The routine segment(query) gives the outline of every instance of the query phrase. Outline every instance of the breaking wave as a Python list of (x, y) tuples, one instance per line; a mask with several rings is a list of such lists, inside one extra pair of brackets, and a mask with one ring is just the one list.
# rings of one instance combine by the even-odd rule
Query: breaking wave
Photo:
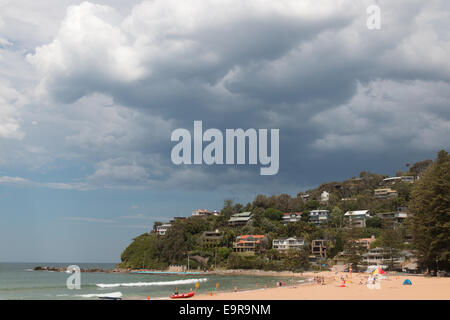
[(142, 282), (124, 283), (104, 284), (102, 283), (96, 284), (98, 287), (103, 288), (126, 287), (133, 287), (154, 286), (161, 286), (174, 285), (193, 284), (199, 282), (205, 282), (208, 280), (205, 278), (201, 279), (192, 279), (180, 280), (170, 281), (148, 282)]

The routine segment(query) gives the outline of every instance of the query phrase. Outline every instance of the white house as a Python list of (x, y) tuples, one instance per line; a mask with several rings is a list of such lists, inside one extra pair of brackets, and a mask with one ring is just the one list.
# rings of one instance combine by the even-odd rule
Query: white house
[(168, 230), (172, 225), (168, 223), (167, 223), (156, 227), (156, 233), (159, 235), (164, 235), (166, 234)]
[(329, 201), (329, 193), (327, 191), (323, 191), (321, 194), (320, 198), (320, 202), (325, 202)]
[(298, 250), (302, 248), (305, 244), (305, 239), (301, 238), (291, 237), (289, 238), (284, 238), (274, 239), (272, 243), (272, 247), (277, 250), (281, 252), (288, 251), (286, 250), (293, 249)]
[(192, 212), (192, 216), (197, 216), (204, 217), (208, 216), (212, 214), (213, 213), (208, 210), (204, 209), (197, 209)]
[(390, 189), (392, 188), (380, 188), (374, 190), (374, 197), (378, 199), (391, 198), (395, 198), (398, 196), (398, 192), (395, 190)]
[(415, 177), (413, 176), (397, 176), (395, 177), (391, 177), (383, 179), (384, 184), (385, 183), (389, 183), (393, 184), (400, 181), (405, 182), (412, 183), (415, 181)]
[(398, 207), (397, 211), (393, 212), (384, 212), (376, 213), (375, 215), (381, 218), (385, 221), (385, 223), (391, 226), (395, 224), (402, 224), (409, 215), (408, 212), (407, 207)]
[(250, 212), (241, 212), (243, 213), (238, 213), (231, 216), (231, 217), (228, 221), (228, 225), (233, 226), (245, 226), (249, 220), (250, 221), (252, 218), (252, 213)]
[(330, 212), (327, 210), (311, 210), (309, 214), (309, 222), (313, 223), (316, 225), (320, 225), (328, 221), (329, 219)]
[(358, 210), (356, 211), (349, 211), (344, 214), (344, 218), (347, 223), (348, 226), (353, 228), (354, 227), (366, 227), (366, 219), (371, 216), (370, 211), (368, 210)]
[(301, 221), (301, 219), (303, 212), (292, 212), (288, 213), (284, 213), (282, 219), (282, 223), (286, 225), (287, 224), (299, 221)]
[(306, 193), (302, 194), (304, 193), (300, 194), (300, 198), (301, 197), (303, 201), (307, 201), (310, 197), (310, 195)]

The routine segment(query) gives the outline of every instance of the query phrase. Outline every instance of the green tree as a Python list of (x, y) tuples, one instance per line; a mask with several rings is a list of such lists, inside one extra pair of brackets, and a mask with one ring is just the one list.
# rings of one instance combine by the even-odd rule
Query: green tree
[(450, 270), (450, 163), (450, 156), (446, 151), (442, 150), (438, 154), (437, 158), (434, 163), (423, 172), (421, 178), (415, 182), (411, 195), (411, 199), (409, 203), (409, 210), (412, 216), (409, 220), (409, 223), (413, 237), (413, 244), (418, 254), (418, 258), (423, 267), (433, 270), (443, 269)]
[(418, 162), (417, 162), (412, 165), (409, 170), (409, 174), (412, 174), (418, 176), (428, 168), (433, 162), (432, 160), (426, 160)]
[(236, 203), (233, 208), (234, 210), (234, 212), (239, 213), (237, 212), (242, 212), (242, 209), (245, 207), (240, 203)]
[(291, 201), (291, 196), (287, 194), (280, 194), (279, 196), (275, 198), (274, 208), (279, 210), (283, 212), (287, 212), (289, 209)]
[(224, 247), (220, 247), (219, 249), (218, 247), (216, 253), (217, 263), (222, 264), (220, 263), (226, 262), (229, 256), (232, 252), (233, 250), (230, 248)]
[(273, 248), (271, 249), (270, 249), (266, 251), (266, 255), (270, 262), (271, 259), (272, 260), (278, 260), (280, 258), (280, 254), (279, 251)]
[(367, 218), (366, 223), (366, 227), (371, 228), (382, 228), (383, 224), (383, 219), (379, 217), (375, 216), (373, 217), (371, 217)]
[(345, 242), (344, 247), (345, 255), (347, 258), (347, 263), (349, 263), (354, 271), (358, 271), (358, 266), (362, 260), (362, 254), (364, 250), (360, 243), (358, 241), (359, 238), (361, 238), (360, 230), (353, 228), (346, 233), (344, 238)]
[(403, 248), (403, 236), (399, 229), (386, 229), (382, 231), (380, 244), (389, 260), (388, 264), (390, 269), (390, 270), (394, 270), (394, 262), (396, 258), (398, 258), (400, 250)]
[(270, 220), (280, 221), (282, 219), (283, 213), (282, 211), (272, 208), (267, 208), (264, 212), (264, 217), (265, 217)]
[(259, 207), (264, 208), (264, 209), (269, 207), (270, 202), (266, 195), (258, 194), (253, 202), (253, 207)]
[(304, 205), (306, 210), (308, 210), (308, 211), (317, 209), (319, 206), (319, 202), (316, 200), (308, 200)]
[(403, 198), (406, 202), (407, 201), (410, 199), (410, 195), (412, 188), (412, 184), (407, 182), (397, 182), (393, 187), (393, 189), (397, 191), (398, 193), (399, 198)]
[(330, 226), (336, 228), (340, 229), (341, 228), (344, 226), (344, 212), (337, 206), (335, 206), (331, 212), (330, 217)]
[(286, 256), (284, 262), (286, 269), (294, 273), (295, 271), (299, 270), (303, 271), (308, 269), (309, 267), (309, 262), (308, 258), (309, 256), (309, 252), (310, 251), (305, 248), (300, 250), (290, 249), (287, 251)]
[(335, 257), (338, 253), (344, 250), (344, 240), (341, 232), (340, 231), (336, 233), (335, 238), (334, 244), (330, 249), (328, 253), (328, 257), (331, 258)]
[(235, 209), (233, 205), (233, 201), (229, 199), (228, 199), (224, 201), (224, 206), (222, 210), (221, 209), (221, 214), (225, 216), (227, 219), (231, 217), (231, 215), (235, 214), (236, 213)]

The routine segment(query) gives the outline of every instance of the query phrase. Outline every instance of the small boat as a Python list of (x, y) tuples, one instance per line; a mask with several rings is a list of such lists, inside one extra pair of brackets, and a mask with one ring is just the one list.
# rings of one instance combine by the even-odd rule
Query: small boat
[(99, 295), (95, 294), (91, 296), (96, 296), (101, 300), (121, 300), (122, 298), (122, 293), (120, 292), (111, 292), (113, 293), (97, 294)]
[(98, 298), (101, 300), (122, 300), (122, 298), (120, 297), (112, 297), (106, 296), (102, 296)]
[(170, 296), (171, 299), (184, 298), (189, 298), (194, 296), (195, 294), (195, 292), (191, 291), (192, 292), (181, 294), (174, 294)]

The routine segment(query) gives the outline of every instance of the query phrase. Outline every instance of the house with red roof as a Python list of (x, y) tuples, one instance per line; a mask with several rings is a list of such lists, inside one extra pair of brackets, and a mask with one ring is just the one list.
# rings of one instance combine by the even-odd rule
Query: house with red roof
[(263, 239), (264, 241), (265, 236), (263, 235), (241, 235), (236, 237), (236, 241), (233, 244), (233, 250), (236, 252), (252, 254), (259, 252), (260, 252), (261, 248), (261, 243)]

